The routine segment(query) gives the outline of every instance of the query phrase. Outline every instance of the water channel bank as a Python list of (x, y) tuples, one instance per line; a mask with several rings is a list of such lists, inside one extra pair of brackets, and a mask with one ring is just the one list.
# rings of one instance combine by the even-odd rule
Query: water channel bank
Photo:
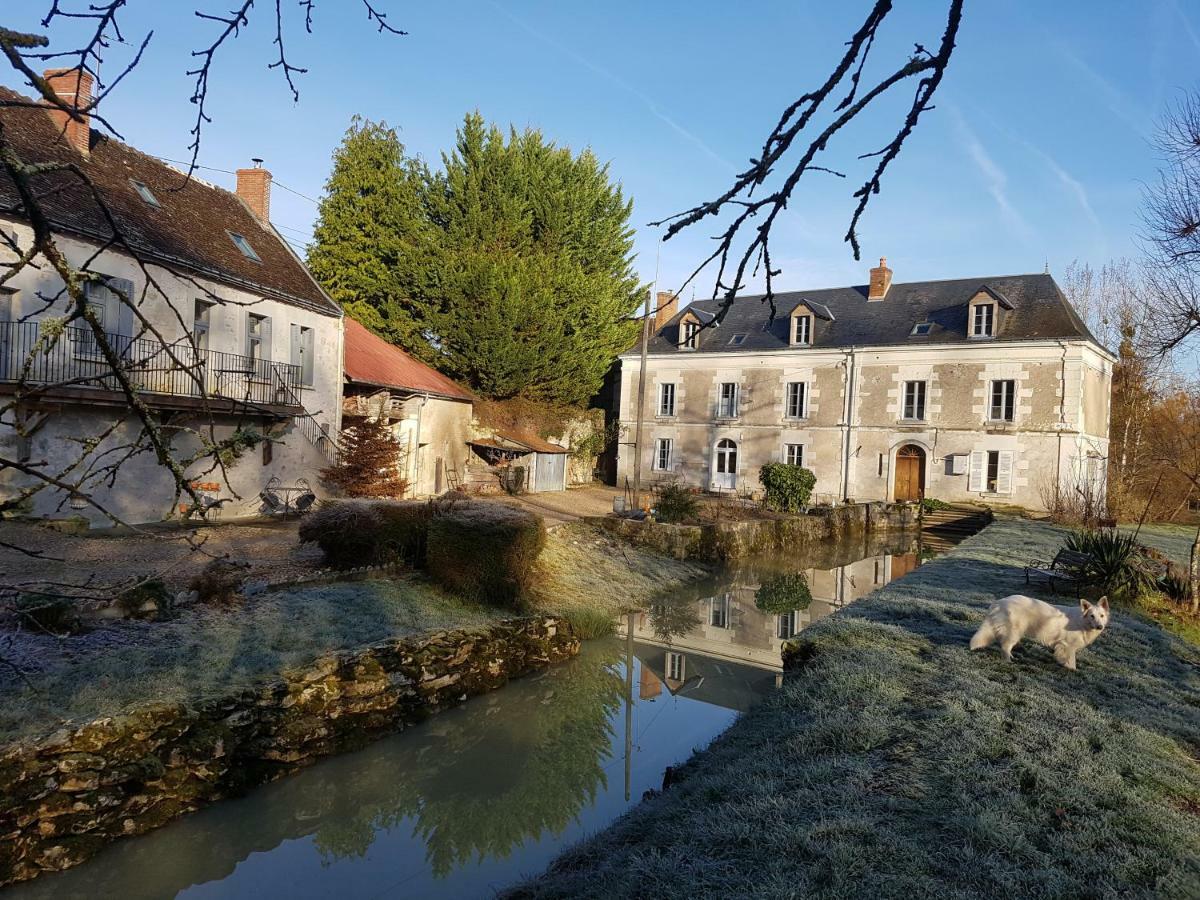
[(575, 656), (581, 645), (566, 623), (550, 616), (499, 623), (477, 631), (448, 631), (421, 638), (398, 639), (322, 657), (309, 666), (288, 673), (261, 688), (193, 704), (143, 704), (126, 714), (103, 718), (39, 741), (18, 743), (0, 754), (0, 794), (6, 799), (0, 815), (0, 886), (77, 865), (118, 837), (141, 834), (211, 802), (273, 780), (328, 755), (354, 749), (528, 673)]

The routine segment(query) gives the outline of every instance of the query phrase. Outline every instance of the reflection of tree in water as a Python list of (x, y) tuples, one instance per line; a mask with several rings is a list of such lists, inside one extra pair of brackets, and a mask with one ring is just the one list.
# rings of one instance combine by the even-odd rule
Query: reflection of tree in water
[(389, 766), (378, 761), (369, 771), (375, 785), (355, 784), (358, 805), (320, 825), (313, 842), (327, 860), (366, 854), (380, 829), (391, 829), (407, 817), (416, 818), (415, 832), (426, 842), (426, 857), (435, 875), (443, 878), (455, 868), (478, 857), (504, 857), (524, 841), (547, 832), (559, 835), (606, 784), (602, 761), (614, 738), (610, 718), (623, 699), (623, 680), (618, 668), (619, 646), (606, 644), (584, 650), (588, 657), (531, 682), (514, 685), (492, 698), (479, 698), (459, 715), (437, 718), (426, 724), (422, 740), (409, 751), (388, 755)]
[(649, 621), (656, 639), (669, 643), (673, 638), (686, 634), (701, 624), (696, 609), (696, 599), (669, 598), (650, 603), (648, 611)]
[(761, 611), (777, 614), (785, 614), (795, 610), (803, 610), (808, 608), (813, 599), (807, 579), (803, 571), (781, 575), (765, 580), (757, 590), (755, 596), (755, 604)]

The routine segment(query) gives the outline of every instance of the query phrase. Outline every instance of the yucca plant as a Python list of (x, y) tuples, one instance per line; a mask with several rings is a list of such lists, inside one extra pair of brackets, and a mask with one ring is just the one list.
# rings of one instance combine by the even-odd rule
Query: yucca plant
[(1067, 537), (1066, 548), (1089, 556), (1090, 560), (1083, 573), (1108, 593), (1126, 593), (1130, 596), (1136, 596), (1140, 591), (1154, 587), (1156, 579), (1134, 535), (1111, 529), (1095, 529), (1075, 532)]

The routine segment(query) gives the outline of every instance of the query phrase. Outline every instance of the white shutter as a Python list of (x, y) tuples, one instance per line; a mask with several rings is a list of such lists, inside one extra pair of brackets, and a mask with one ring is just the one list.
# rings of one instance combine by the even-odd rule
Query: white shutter
[(1013, 460), (1014, 455), (1012, 451), (1000, 451), (998, 457), (998, 468), (996, 486), (996, 493), (1001, 494), (1012, 494), (1012, 488)]
[(971, 492), (983, 492), (985, 475), (986, 455), (984, 451), (973, 451), (970, 455), (969, 484), (967, 489)]

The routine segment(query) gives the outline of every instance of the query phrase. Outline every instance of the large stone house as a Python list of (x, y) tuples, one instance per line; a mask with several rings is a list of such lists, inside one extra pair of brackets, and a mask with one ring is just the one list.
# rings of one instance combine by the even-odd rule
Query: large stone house
[[(87, 176), (96, 194), (68, 173), (38, 176), (41, 205), (70, 264), (103, 277), (86, 285), (92, 309), (124, 369), (159, 423), (171, 429), (176, 457), (185, 458), (209, 438), (222, 440), (247, 427), (271, 437), (222, 473), (208, 461), (189, 470), (197, 488), (222, 503), (224, 516), (258, 513), (260, 492), (272, 481), (285, 488), (305, 477), (319, 491), (316, 474), (333, 459), (341, 412), (342, 314), (269, 222), (271, 174), (261, 167), (238, 171), (236, 194), (210, 184), (1, 87), (0, 98), (19, 105), (0, 108), (5, 138), (25, 163), (71, 163)], [(172, 477), (149, 451), (131, 455), (110, 480), (104, 468), (141, 431), (99, 352), (97, 340), (81, 320), (60, 332), (70, 302), (60, 279), (42, 259), (8, 279), (0, 293), (0, 408), (0, 456), (57, 473), (80, 455), (81, 441), (105, 436), (92, 455), (103, 460), (74, 492), (47, 488), (32, 499), (28, 513), (41, 517), (82, 515), (98, 523), (106, 519), (80, 495), (86, 494), (125, 522), (147, 522), (176, 512)], [(11, 264), (31, 242), (30, 222), (13, 183), (0, 173), (0, 263)], [(87, 107), (92, 78), (74, 71), (46, 73), (61, 94), (79, 94), (78, 107)], [(31, 479), (10, 467), (0, 473), (0, 496), (11, 497)], [(62, 480), (70, 485), (90, 470), (67, 471)], [(122, 296), (132, 298), (147, 322), (140, 322)]]
[[(1056, 487), (1102, 495), (1106, 471), (1113, 355), (1098, 343), (1048, 273), (895, 284), (883, 259), (867, 285), (778, 294), (774, 319), (760, 297), (738, 298), (723, 320), (714, 325), (718, 301), (697, 302), (677, 313), (673, 297), (661, 296), (656, 331), (649, 344), (643, 419), (642, 474), (648, 480), (677, 479), (709, 490), (757, 491), (760, 466), (773, 461), (799, 463), (815, 472), (815, 501), (914, 500), (923, 495), (949, 501), (980, 500), (1040, 509)], [(636, 347), (620, 358), (618, 477), (622, 480), (633, 475), (640, 353)]]

